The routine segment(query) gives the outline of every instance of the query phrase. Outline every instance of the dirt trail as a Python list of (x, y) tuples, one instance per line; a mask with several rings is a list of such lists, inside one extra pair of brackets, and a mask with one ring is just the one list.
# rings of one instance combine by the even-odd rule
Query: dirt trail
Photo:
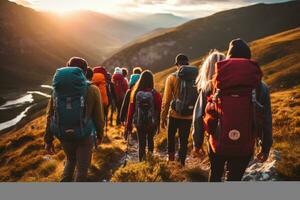
[[(280, 159), (280, 153), (275, 150), (271, 150), (269, 158), (265, 163), (258, 163), (257, 161), (253, 160), (250, 162), (248, 168), (247, 168), (242, 180), (245, 181), (275, 181), (280, 180), (276, 171), (275, 165)], [(208, 156), (202, 159), (188, 155), (186, 160), (186, 164), (185, 169), (190, 169), (198, 167), (200, 168), (208, 174), (210, 166)], [(129, 148), (128, 152), (127, 161), (134, 162), (138, 162), (138, 145), (137, 140), (130, 138), (129, 143)], [(154, 150), (154, 155), (159, 157), (161, 159), (167, 161), (168, 157), (167, 152), (163, 152)], [(125, 160), (126, 156), (124, 155), (120, 161), (121, 168)]]

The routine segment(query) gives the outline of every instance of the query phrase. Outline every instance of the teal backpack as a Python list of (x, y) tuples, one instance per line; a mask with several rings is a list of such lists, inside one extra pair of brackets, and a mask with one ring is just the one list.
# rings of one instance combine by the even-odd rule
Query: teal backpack
[(69, 140), (73, 140), (85, 138), (93, 134), (94, 130), (95, 130), (93, 120), (87, 117), (86, 110), (86, 102), (87, 90), (90, 84), (87, 80), (81, 69), (77, 67), (64, 67), (56, 70), (53, 80), (53, 104), (54, 112), (50, 120), (50, 128), (52, 132), (58, 139)]

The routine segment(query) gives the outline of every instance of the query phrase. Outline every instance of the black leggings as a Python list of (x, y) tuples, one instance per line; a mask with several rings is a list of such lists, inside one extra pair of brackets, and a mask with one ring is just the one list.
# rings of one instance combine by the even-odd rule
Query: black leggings
[(148, 151), (149, 153), (153, 153), (154, 147), (154, 139), (153, 139), (155, 134), (155, 130), (151, 129), (145, 129), (147, 128), (140, 129), (142, 128), (137, 128), (138, 135), (139, 153), (139, 161), (141, 161), (145, 160), (146, 150), (146, 145), (148, 145)]
[(117, 112), (116, 125), (120, 125), (121, 124), (121, 120), (120, 116), (121, 118), (121, 113), (122, 101), (116, 103)]
[(169, 117), (168, 132), (168, 153), (171, 154), (175, 154), (175, 137), (178, 130), (179, 134), (179, 145), (180, 143), (179, 150), (179, 157), (181, 162), (184, 163), (186, 158), (188, 145), (188, 140), (190, 132), (191, 124), (192, 124), (192, 120), (182, 119), (178, 119), (171, 117)]
[(228, 156), (224, 156), (218, 155), (214, 153), (209, 144), (209, 158), (211, 167), (210, 169), (209, 178), (209, 182), (221, 182), (221, 180), (225, 170), (225, 165), (227, 162), (227, 170), (228, 172), (227, 177), (227, 181), (241, 181), (241, 180), (248, 165), (252, 157), (252, 154), (248, 156), (236, 157)]

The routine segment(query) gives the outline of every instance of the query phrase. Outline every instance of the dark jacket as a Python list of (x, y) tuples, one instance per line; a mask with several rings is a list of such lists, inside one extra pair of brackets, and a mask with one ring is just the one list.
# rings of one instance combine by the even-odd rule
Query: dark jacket
[[(272, 135), (272, 119), (271, 106), (269, 89), (265, 83), (261, 83), (261, 93), (259, 97), (258, 96), (258, 101), (263, 105), (265, 109), (264, 116), (264, 120), (262, 138), (262, 151), (265, 153), (269, 153), (271, 147), (273, 142)], [(207, 97), (212, 93), (210, 92), (203, 92), (201, 91), (196, 102), (196, 103), (193, 115), (193, 121), (192, 125), (193, 127), (192, 136), (193, 134), (194, 147), (198, 148), (202, 147), (204, 138), (204, 136), (203, 115), (206, 113), (204, 112), (207, 102)]]

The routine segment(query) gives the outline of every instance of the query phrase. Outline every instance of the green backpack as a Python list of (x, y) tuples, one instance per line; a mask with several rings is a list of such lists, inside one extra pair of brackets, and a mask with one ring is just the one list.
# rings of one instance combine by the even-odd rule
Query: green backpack
[(53, 103), (54, 113), (50, 120), (50, 128), (52, 132), (57, 138), (67, 140), (73, 140), (85, 138), (91, 135), (95, 130), (93, 121), (87, 116), (86, 111), (86, 102), (87, 90), (90, 84), (87, 80), (81, 69), (77, 67), (64, 67), (56, 70), (53, 80)]

